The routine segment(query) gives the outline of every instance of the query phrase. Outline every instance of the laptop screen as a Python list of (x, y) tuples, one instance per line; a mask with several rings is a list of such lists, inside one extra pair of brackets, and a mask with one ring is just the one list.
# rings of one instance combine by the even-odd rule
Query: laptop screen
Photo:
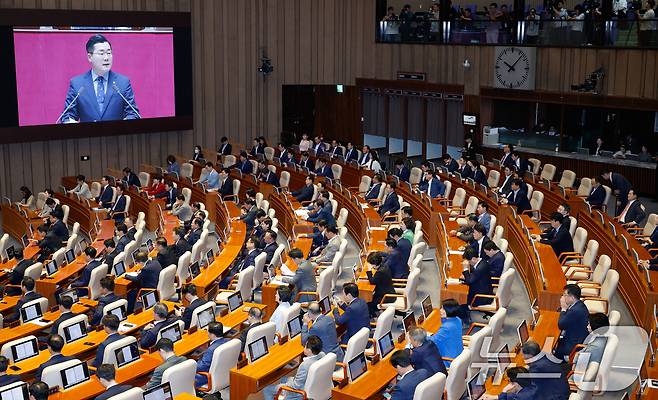
[(163, 328), (160, 333), (161, 333), (161, 338), (167, 338), (171, 340), (173, 341), (171, 342), (176, 342), (180, 340), (182, 336), (178, 322), (175, 322), (167, 327)]
[(63, 389), (67, 389), (90, 379), (89, 371), (86, 363), (81, 363), (68, 368), (64, 369), (60, 371), (63, 385)]
[(209, 305), (204, 309), (197, 314), (198, 318), (198, 323), (197, 325), (199, 329), (202, 329), (206, 327), (209, 323), (214, 321), (215, 319), (214, 305)]
[(27, 234), (24, 234), (21, 239), (24, 248), (25, 248), (29, 246), (29, 239)]
[(18, 362), (35, 356), (39, 353), (36, 337), (31, 339), (11, 346), (11, 350), (14, 362)]
[(138, 255), (140, 253), (140, 249), (137, 249), (132, 252), (132, 253), (133, 262), (136, 263), (138, 262), (136, 260)]
[(390, 331), (378, 339), (378, 343), (377, 343), (380, 355), (382, 358), (386, 356), (395, 348), (393, 340), (391, 331)]
[(119, 368), (136, 360), (139, 359), (140, 355), (137, 347), (137, 343), (133, 343), (117, 349), (115, 349), (115, 356), (117, 361), (117, 365)]
[(319, 305), (322, 313), (325, 314), (326, 314), (331, 311), (331, 303), (328, 295), (320, 301)]
[(522, 345), (528, 340), (529, 336), (529, 334), (526, 320), (523, 320), (519, 325), (517, 328), (517, 332), (521, 345)]
[(408, 333), (413, 327), (417, 326), (415, 316), (413, 312), (411, 312), (405, 316), (403, 320), (403, 324), (405, 332), (406, 333)]
[(210, 249), (206, 254), (207, 264), (208, 266), (212, 264), (214, 261), (214, 253), (212, 249)]
[(79, 323), (65, 327), (64, 332), (66, 343), (69, 343), (84, 337), (87, 336), (87, 332), (86, 325), (84, 321), (80, 321)]
[(200, 273), (200, 267), (198, 262), (195, 262), (189, 266), (190, 271), (190, 275), (194, 278), (198, 276)]
[(122, 275), (126, 272), (125, 264), (124, 261), (120, 261), (113, 266), (115, 276), (118, 277)]
[(67, 290), (60, 293), (59, 298), (61, 302), (61, 299), (66, 296), (70, 297), (73, 299), (73, 303), (77, 303), (78, 301), (78, 296), (76, 287), (71, 289)]
[(108, 314), (112, 314), (118, 317), (121, 322), (127, 318), (126, 311), (126, 306), (123, 304), (113, 309), (109, 310)]
[(232, 294), (228, 297), (228, 301), (229, 311), (232, 312), (234, 311), (243, 305), (243, 302), (240, 291), (236, 291), (236, 292)]
[(28, 384), (23, 382), (17, 382), (17, 383), (4, 386), (4, 390), (0, 390), (0, 399), (5, 400), (28, 400), (29, 398)]
[(173, 398), (169, 382), (166, 382), (162, 384), (151, 389), (147, 390), (143, 394), (143, 400), (173, 400)]
[(297, 316), (288, 321), (287, 324), (288, 329), (289, 333), (289, 338), (291, 339), (295, 337), (301, 333), (302, 327), (302, 317), (301, 315), (297, 315)]
[(498, 367), (498, 369), (501, 374), (504, 373), (507, 368), (511, 365), (512, 361), (510, 355), (508, 344), (504, 344), (498, 352), (496, 356)]
[(250, 362), (254, 363), (253, 362), (268, 354), (268, 348), (265, 336), (263, 336), (250, 343), (249, 344)]
[(430, 296), (428, 295), (422, 302), (422, 309), (425, 320), (429, 317), (433, 309), (432, 302)]
[(25, 323), (42, 317), (42, 312), (41, 307), (39, 303), (36, 303), (29, 306), (21, 308), (21, 312), (22, 320)]
[(485, 394), (486, 390), (484, 382), (480, 382), (481, 378), (481, 374), (475, 374), (469, 381), (467, 387), (468, 395), (470, 400), (477, 400), (481, 398)]
[(159, 301), (159, 296), (157, 291), (153, 290), (146, 293), (141, 296), (144, 311), (145, 310), (149, 309), (152, 307)]
[(348, 369), (350, 381), (354, 381), (362, 375), (367, 371), (367, 366), (365, 354), (363, 352), (348, 362)]
[(15, 255), (15, 249), (13, 245), (11, 246), (10, 246), (6, 249), (7, 259), (13, 259)]
[(146, 243), (147, 250), (150, 252), (154, 249), (153, 239), (148, 239)]
[(46, 264), (46, 272), (48, 276), (53, 275), (57, 270), (57, 264), (56, 260), (53, 260)]
[(73, 249), (70, 249), (66, 251), (65, 255), (66, 263), (68, 264), (72, 263), (75, 259), (75, 254)]

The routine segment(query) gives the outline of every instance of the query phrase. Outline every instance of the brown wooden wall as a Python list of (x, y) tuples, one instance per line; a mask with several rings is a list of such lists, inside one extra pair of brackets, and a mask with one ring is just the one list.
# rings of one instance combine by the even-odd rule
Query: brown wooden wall
[(323, 85), (315, 87), (315, 132), (321, 132), (327, 139), (335, 138), (343, 142), (351, 142), (357, 144), (362, 143), (361, 118), (361, 108), (359, 88), (355, 86), (344, 86), (344, 93), (337, 93), (336, 85)]
[[(0, 148), (0, 194), (17, 197), (19, 186), (25, 184), (39, 191), (46, 185), (57, 185), (59, 176), (80, 173), (98, 177), (107, 166), (136, 166), (144, 162), (160, 164), (168, 153), (188, 154), (194, 143), (213, 148), (224, 134), (235, 142), (248, 143), (253, 136), (265, 135), (271, 142), (277, 140), (282, 126), (282, 84), (334, 84), (355, 85), (356, 78), (394, 79), (397, 70), (425, 72), (430, 83), (463, 84), (465, 95), (478, 95), (480, 86), (493, 86), (492, 73), (494, 47), (375, 44), (375, 0), (0, 0), (0, 7), (119, 10), (191, 11), (193, 30), (194, 110), (194, 133), (182, 132), (4, 145)], [(611, 95), (658, 98), (658, 51), (575, 49), (538, 49), (537, 89), (568, 91), (571, 84), (582, 81), (585, 74), (602, 65), (607, 70), (603, 93)], [(265, 79), (256, 72), (263, 50), (272, 60), (275, 72)], [(92, 162), (79, 162), (79, 155), (91, 154)], [(478, 101), (469, 101), (469, 111), (477, 111)], [(465, 71), (462, 64), (467, 57), (473, 66)]]

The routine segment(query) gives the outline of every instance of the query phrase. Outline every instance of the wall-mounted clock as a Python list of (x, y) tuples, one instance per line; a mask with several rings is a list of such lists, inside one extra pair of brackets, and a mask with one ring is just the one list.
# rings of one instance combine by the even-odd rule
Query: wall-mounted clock
[(534, 90), (535, 86), (536, 48), (500, 46), (495, 49), (494, 75), (495, 87), (500, 88), (528, 90)]

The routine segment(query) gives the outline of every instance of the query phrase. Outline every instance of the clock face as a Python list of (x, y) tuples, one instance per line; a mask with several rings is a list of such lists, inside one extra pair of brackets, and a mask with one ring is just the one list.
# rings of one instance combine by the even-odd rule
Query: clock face
[(497, 83), (496, 87), (502, 87), (512, 89), (524, 87), (527, 85), (531, 70), (531, 60), (524, 50), (516, 47), (508, 47), (499, 52), (495, 62), (495, 75)]

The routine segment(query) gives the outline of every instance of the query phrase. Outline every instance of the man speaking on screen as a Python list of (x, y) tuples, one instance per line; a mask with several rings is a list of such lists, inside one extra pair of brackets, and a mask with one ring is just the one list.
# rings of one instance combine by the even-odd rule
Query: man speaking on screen
[(97, 34), (90, 37), (86, 44), (87, 58), (91, 66), (91, 70), (71, 79), (67, 94), (64, 110), (58, 122), (65, 123), (92, 122), (103, 121), (141, 119), (129, 78), (111, 70), (113, 59), (112, 46), (103, 35)]

